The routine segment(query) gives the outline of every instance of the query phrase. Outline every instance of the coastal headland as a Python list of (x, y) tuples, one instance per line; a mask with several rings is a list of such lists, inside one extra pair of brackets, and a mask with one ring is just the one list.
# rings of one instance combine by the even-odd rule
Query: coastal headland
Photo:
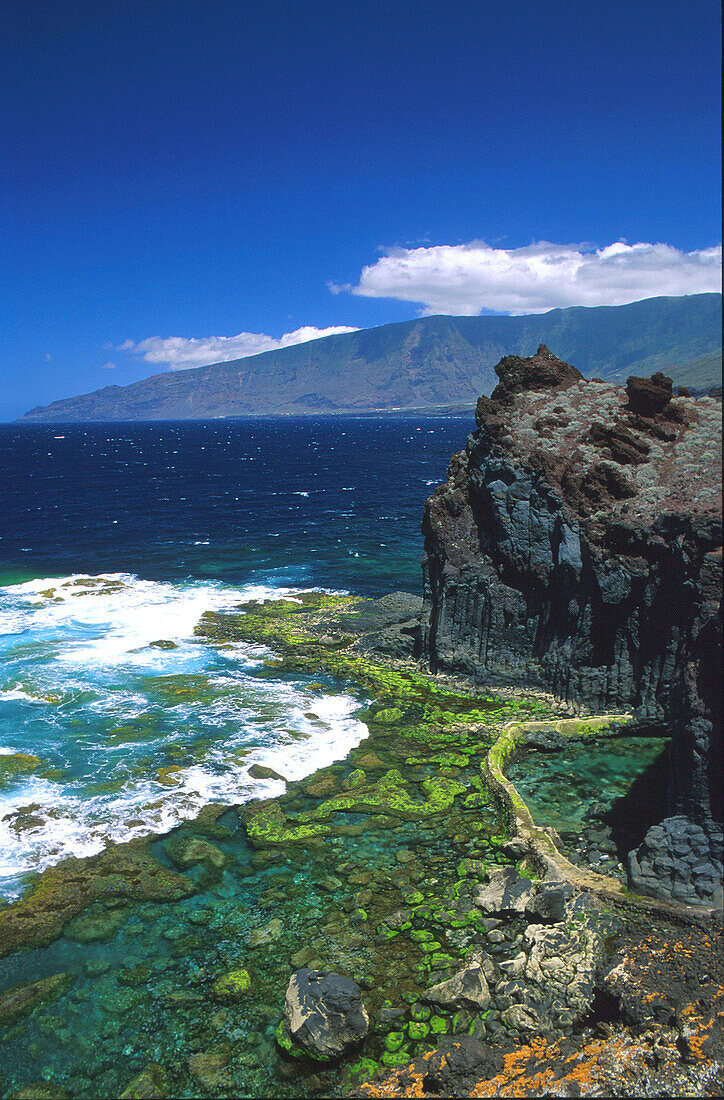
[[(196, 635), (215, 647), (243, 640), (267, 646), (272, 672), (354, 685), (370, 735), (344, 760), (286, 788), (284, 796), (234, 807), (214, 806), (166, 836), (117, 845), (87, 860), (67, 860), (38, 876), (19, 900), (0, 909), (0, 1026), (7, 1053), (0, 1085), (6, 1096), (254, 1096), (600, 1095), (721, 1094), (724, 981), (717, 888), (721, 882), (716, 771), (720, 757), (716, 657), (718, 531), (713, 471), (716, 403), (675, 396), (661, 377), (621, 388), (587, 381), (543, 348), (529, 360), (512, 357), (499, 365), (500, 387), (479, 405), (478, 430), (426, 506), (425, 600), (400, 592), (375, 600), (310, 592), (202, 616)], [(565, 780), (547, 809), (539, 793), (556, 764)], [(659, 802), (650, 795), (663, 774), (671, 783)], [(627, 783), (607, 779), (618, 759)]]

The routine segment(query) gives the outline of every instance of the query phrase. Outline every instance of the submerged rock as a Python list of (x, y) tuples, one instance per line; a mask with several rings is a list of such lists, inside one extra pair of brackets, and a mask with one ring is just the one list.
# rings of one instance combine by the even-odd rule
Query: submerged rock
[(252, 983), (248, 970), (240, 967), (227, 972), (216, 979), (212, 987), (212, 997), (216, 1000), (223, 1003), (231, 1003), (243, 998), (251, 991)]
[(0, 1025), (7, 1025), (13, 1023), (30, 1012), (39, 1005), (59, 995), (67, 990), (73, 982), (72, 974), (65, 972), (34, 981), (20, 984), (0, 993)]
[(369, 1026), (369, 1017), (362, 1001), (361, 989), (354, 981), (336, 974), (302, 968), (291, 977), (285, 997), (284, 1022), (291, 1040), (314, 1058), (325, 1060), (338, 1057), (365, 1037)]
[(161, 1100), (172, 1095), (167, 1074), (163, 1067), (155, 1063), (151, 1063), (132, 1079), (120, 1095), (120, 1100)]
[(129, 916), (125, 909), (115, 909), (96, 908), (83, 913), (71, 921), (64, 929), (64, 935), (68, 938), (80, 943), (107, 941), (125, 924)]

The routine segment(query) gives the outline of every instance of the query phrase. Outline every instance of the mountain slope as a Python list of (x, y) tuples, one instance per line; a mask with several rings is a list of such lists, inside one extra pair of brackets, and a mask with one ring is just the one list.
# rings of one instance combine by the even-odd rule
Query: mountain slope
[(698, 386), (720, 384), (715, 365), (721, 350), (721, 294), (704, 294), (674, 298), (656, 298), (618, 307), (574, 307), (531, 316), (428, 317), (330, 337), (229, 362), (184, 371), (166, 372), (124, 387), (114, 386), (31, 410), (20, 420), (26, 422), (187, 419), (270, 414), (300, 414), (410, 410), (432, 411), (472, 407), (480, 393), (490, 393), (496, 382), (493, 367), (504, 354), (529, 354), (544, 342), (560, 357), (577, 366), (585, 374), (621, 382), (628, 375), (664, 370), (683, 383), (689, 364), (696, 362)]

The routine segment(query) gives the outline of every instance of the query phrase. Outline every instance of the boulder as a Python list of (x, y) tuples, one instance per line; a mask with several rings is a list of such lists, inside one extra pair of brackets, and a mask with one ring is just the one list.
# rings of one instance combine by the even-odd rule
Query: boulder
[(626, 390), (628, 397), (628, 404), (631, 411), (639, 415), (654, 418), (664, 410), (671, 400), (673, 395), (673, 381), (658, 371), (649, 378), (630, 376), (626, 384)]
[(365, 1038), (369, 1027), (369, 1018), (362, 1001), (361, 989), (355, 982), (339, 975), (304, 968), (292, 975), (286, 992), (284, 1012), (284, 1023), (291, 1040), (314, 1058), (324, 1060), (336, 1058)]
[(450, 978), (431, 987), (423, 993), (423, 999), (431, 1003), (445, 1007), (473, 1008), (483, 1011), (489, 1006), (491, 998), (486, 971), (487, 970), (491, 981), (493, 977), (493, 961), (481, 954), (472, 956), (465, 966)]
[(535, 890), (534, 884), (528, 879), (522, 877), (514, 867), (504, 866), (492, 866), (488, 872), (488, 882), (480, 887), (474, 902), (479, 908), (488, 913), (509, 912), (523, 913), (531, 903)]

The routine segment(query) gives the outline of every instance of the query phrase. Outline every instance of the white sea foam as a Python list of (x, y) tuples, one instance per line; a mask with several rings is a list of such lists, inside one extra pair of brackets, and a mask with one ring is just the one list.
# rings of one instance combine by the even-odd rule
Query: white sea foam
[(33, 695), (18, 687), (0, 690), (0, 701), (23, 700), (34, 704), (47, 705), (47, 699)]
[[(269, 657), (267, 646), (236, 643), (222, 653), (194, 639), (193, 630), (204, 610), (231, 610), (241, 603), (284, 598), (299, 602), (302, 589), (259, 584), (233, 588), (210, 583), (183, 586), (143, 580), (129, 574), (105, 574), (95, 578), (80, 574), (0, 587), (0, 602), (14, 629), (1, 645), (13, 672), (0, 686), (0, 712), (2, 753), (36, 752), (44, 764), (65, 768), (65, 780), (20, 775), (0, 796), (0, 896), (18, 895), (27, 871), (41, 870), (69, 856), (89, 856), (109, 844), (167, 830), (195, 815), (210, 801), (239, 804), (253, 797), (278, 795), (285, 787), (280, 781), (254, 779), (247, 774), (252, 763), (263, 764), (290, 780), (299, 779), (344, 756), (368, 734), (365, 726), (352, 715), (358, 703), (348, 695), (320, 696), (303, 683), (257, 677), (253, 671)], [(200, 672), (215, 697), (162, 702), (146, 689), (161, 677)], [(167, 738), (182, 747), (189, 733), (209, 739), (201, 758), (173, 773), (173, 787), (158, 782)], [(99, 794), (96, 782), (125, 776), (123, 787)], [(46, 713), (35, 709), (26, 730), (20, 707), (29, 702), (45, 705)], [(157, 638), (175, 642), (176, 649), (147, 648)], [(148, 721), (135, 728), (132, 723), (147, 716)], [(38, 716), (46, 725), (39, 735)], [(155, 763), (141, 763), (149, 753)]]

